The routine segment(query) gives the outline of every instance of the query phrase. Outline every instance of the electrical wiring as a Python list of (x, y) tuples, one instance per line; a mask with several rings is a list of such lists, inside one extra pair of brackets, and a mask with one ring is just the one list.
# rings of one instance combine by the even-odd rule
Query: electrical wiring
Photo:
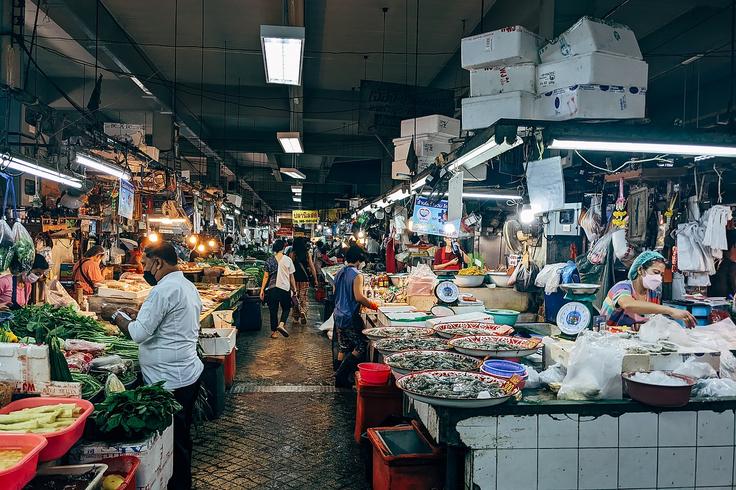
[(586, 163), (592, 167), (607, 173), (615, 173), (619, 171), (628, 165), (635, 163), (644, 163), (652, 161), (661, 162), (672, 164), (674, 160), (663, 158), (667, 155), (662, 155), (651, 158), (643, 159), (631, 159), (626, 161), (621, 165), (615, 169), (608, 169), (594, 164), (585, 158), (578, 150), (574, 150), (577, 155)]

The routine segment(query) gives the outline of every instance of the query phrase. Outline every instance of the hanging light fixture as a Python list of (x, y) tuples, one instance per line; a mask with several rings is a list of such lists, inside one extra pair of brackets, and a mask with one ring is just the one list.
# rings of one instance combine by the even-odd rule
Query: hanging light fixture
[(267, 83), (293, 85), (301, 85), (305, 35), (305, 28), (296, 26), (281, 26), (261, 25), (261, 42)]
[(282, 168), (281, 167), (280, 172), (286, 175), (295, 179), (302, 179), (300, 180), (306, 179), (306, 175), (302, 172), (300, 171), (296, 168)]
[(277, 132), (277, 138), (285, 153), (304, 153), (303, 148), (299, 132)]
[(0, 167), (7, 168), (26, 173), (53, 181), (78, 189), (82, 187), (82, 182), (78, 179), (65, 174), (36, 164), (24, 158), (14, 156), (8, 153), (2, 153), (0, 156)]

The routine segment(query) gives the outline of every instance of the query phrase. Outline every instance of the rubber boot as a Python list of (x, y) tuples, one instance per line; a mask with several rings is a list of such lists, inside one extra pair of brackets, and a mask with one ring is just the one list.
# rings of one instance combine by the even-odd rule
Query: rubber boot
[(356, 369), (358, 362), (358, 358), (351, 353), (350, 352), (343, 360), (340, 366), (335, 373), (335, 386), (339, 388), (351, 388), (352, 384), (350, 381), (350, 376)]

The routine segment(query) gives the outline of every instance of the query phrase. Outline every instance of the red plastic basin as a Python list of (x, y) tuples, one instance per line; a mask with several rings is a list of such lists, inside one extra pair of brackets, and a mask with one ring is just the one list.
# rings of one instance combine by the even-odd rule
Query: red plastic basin
[(47, 446), (48, 442), (42, 435), (34, 434), (22, 434), (4, 433), (0, 435), (0, 449), (19, 449), (26, 454), (16, 465), (0, 472), (0, 488), (7, 490), (20, 490), (33, 479), (36, 473), (39, 457), (39, 453)]
[(66, 454), (71, 447), (80, 439), (83, 434), (86, 420), (93, 411), (94, 407), (92, 403), (86, 400), (71, 398), (43, 397), (35, 397), (18, 400), (11, 403), (0, 409), (0, 414), (6, 414), (27, 408), (31, 408), (48, 405), (65, 404), (74, 403), (84, 411), (71, 426), (53, 433), (39, 434), (47, 440), (48, 444), (41, 452), (39, 456), (39, 461), (44, 462), (57, 459)]
[(358, 367), (363, 383), (377, 385), (383, 385), (387, 383), (392, 369), (387, 365), (379, 363), (359, 363)]
[(136, 472), (141, 460), (135, 456), (125, 455), (112, 458), (104, 459), (99, 462), (108, 465), (107, 471), (105, 471), (104, 476), (115, 474), (122, 476), (124, 480), (123, 484), (116, 490), (136, 490)]

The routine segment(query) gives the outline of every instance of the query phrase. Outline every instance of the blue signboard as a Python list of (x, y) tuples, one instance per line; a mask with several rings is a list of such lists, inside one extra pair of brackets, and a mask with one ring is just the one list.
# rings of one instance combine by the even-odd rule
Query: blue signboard
[(119, 201), (118, 206), (118, 215), (132, 220), (134, 208), (134, 188), (132, 183), (121, 179), (120, 182)]
[(448, 204), (447, 200), (441, 200), (431, 205), (429, 200), (423, 197), (417, 197), (414, 207), (412, 219), (412, 231), (419, 234), (426, 234), (453, 237), (457, 237), (459, 232), (459, 219), (452, 223), (448, 223)]

